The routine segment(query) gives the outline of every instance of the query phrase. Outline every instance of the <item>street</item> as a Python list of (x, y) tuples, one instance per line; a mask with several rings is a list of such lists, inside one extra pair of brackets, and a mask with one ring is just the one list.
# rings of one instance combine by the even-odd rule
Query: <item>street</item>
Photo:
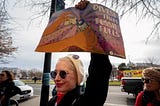
[[(135, 98), (134, 96), (130, 94), (129, 96), (127, 93), (121, 92), (120, 87), (121, 86), (109, 86), (109, 89), (108, 96), (104, 105), (105, 106), (134, 106)], [(31, 85), (34, 89), (34, 95), (36, 95), (32, 98), (29, 100), (21, 102), (19, 106), (26, 106), (30, 105), (28, 104), (29, 102), (32, 106), (34, 104), (32, 104), (33, 100), (32, 101), (32, 102), (30, 102), (31, 100), (32, 99), (35, 99), (36, 102), (38, 102), (36, 106), (39, 106), (40, 97), (41, 89), (41, 85), (39, 84), (31, 84)], [(52, 86), (54, 85), (50, 86), (50, 95), (51, 97), (51, 92), (54, 86)]]
[(129, 96), (128, 93), (122, 92), (121, 91), (120, 86), (109, 86), (109, 89), (108, 96), (104, 105), (105, 106), (134, 106), (135, 98), (134, 96), (130, 94)]

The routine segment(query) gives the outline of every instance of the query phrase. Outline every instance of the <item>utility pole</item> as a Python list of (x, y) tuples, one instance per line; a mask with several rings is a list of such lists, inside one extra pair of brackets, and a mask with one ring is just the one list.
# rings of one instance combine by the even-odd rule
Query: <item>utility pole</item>
[[(42, 84), (41, 91), (40, 106), (46, 106), (48, 105), (49, 93), (50, 76), (51, 62), (51, 55), (53, 54), (49, 53), (45, 53), (44, 65), (43, 72)], [(65, 8), (65, 5), (64, 0), (52, 0), (51, 3), (50, 17), (51, 19), (52, 13), (54, 13), (56, 11), (58, 11)]]

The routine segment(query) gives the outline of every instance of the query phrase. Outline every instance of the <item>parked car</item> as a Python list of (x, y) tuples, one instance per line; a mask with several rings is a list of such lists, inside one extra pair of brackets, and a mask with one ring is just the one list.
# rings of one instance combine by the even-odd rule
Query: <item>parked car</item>
[(21, 93), (19, 94), (17, 94), (10, 99), (18, 100), (21, 100), (28, 99), (33, 96), (33, 93), (34, 91), (32, 87), (26, 84), (20, 80), (14, 80), (15, 85), (21, 89)]
[(127, 92), (128, 94), (132, 94), (136, 97), (137, 96), (139, 92), (143, 90), (143, 85), (144, 85), (140, 77), (122, 77), (121, 80), (121, 91), (123, 92)]

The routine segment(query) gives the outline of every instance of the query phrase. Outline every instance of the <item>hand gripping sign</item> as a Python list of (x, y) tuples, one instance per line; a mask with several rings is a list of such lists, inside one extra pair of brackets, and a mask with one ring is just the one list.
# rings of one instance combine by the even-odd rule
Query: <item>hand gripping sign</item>
[(118, 14), (112, 10), (102, 5), (94, 3), (89, 3), (85, 9), (83, 10), (76, 9), (75, 7), (72, 7), (53, 13), (51, 18), (50, 19), (48, 24), (44, 31), (40, 41), (35, 51), (40, 52), (90, 52), (106, 54), (122, 58), (125, 58), (125, 53), (122, 35), (121, 33)]

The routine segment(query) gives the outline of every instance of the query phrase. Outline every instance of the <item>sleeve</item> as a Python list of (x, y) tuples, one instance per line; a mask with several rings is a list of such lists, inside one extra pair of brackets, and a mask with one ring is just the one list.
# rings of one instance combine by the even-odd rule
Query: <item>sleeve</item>
[(107, 96), (109, 83), (109, 79), (112, 68), (112, 66), (109, 60), (108, 55), (101, 54), (91, 53), (91, 59), (88, 72), (89, 73), (89, 77), (87, 78), (86, 87), (84, 95), (85, 101), (86, 99), (87, 106), (103, 106), (103, 105), (105, 101)]
[(56, 101), (57, 97), (55, 94), (49, 101), (47, 105), (48, 106), (55, 106)]
[(5, 92), (7, 93), (5, 93), (6, 97), (10, 98), (15, 95), (18, 94), (22, 93), (21, 92), (20, 88), (19, 88), (16, 86), (15, 86), (14, 82), (10, 82), (9, 85), (9, 87), (8, 85)]
[(142, 99), (143, 91), (141, 91), (137, 96), (136, 98), (135, 105), (136, 106), (142, 106)]
[(11, 97), (17, 94), (20, 94), (21, 93), (21, 89), (18, 87), (14, 85), (12, 88), (11, 95)]

